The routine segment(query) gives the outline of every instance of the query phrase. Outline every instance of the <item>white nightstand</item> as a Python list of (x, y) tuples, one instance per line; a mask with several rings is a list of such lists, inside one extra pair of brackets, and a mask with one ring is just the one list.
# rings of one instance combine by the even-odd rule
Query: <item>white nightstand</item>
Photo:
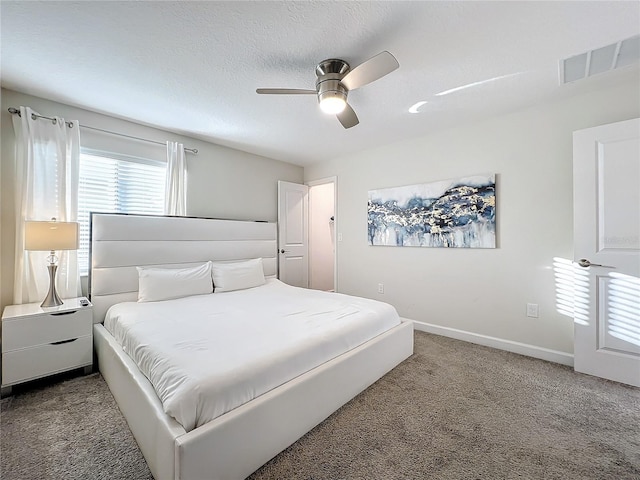
[(93, 342), (92, 337), (93, 325), (92, 306), (90, 302), (86, 306), (80, 305), (87, 298), (64, 299), (64, 304), (58, 307), (41, 308), (39, 303), (7, 306), (2, 314), (2, 394), (10, 393), (12, 386), (27, 381), (78, 368), (84, 367), (87, 374), (91, 371), (93, 360)]

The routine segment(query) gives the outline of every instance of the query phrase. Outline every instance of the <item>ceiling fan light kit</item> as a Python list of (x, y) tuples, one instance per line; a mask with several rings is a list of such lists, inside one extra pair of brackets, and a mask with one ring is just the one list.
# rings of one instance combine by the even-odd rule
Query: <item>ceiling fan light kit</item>
[(325, 92), (327, 93), (318, 94), (318, 98), (320, 107), (323, 112), (329, 114), (336, 114), (340, 113), (345, 109), (346, 105), (346, 94), (338, 92)]
[(397, 60), (388, 52), (384, 51), (351, 70), (349, 64), (343, 60), (337, 59), (328, 59), (321, 62), (315, 68), (317, 78), (316, 83), (316, 90), (272, 88), (260, 88), (255, 91), (259, 94), (316, 94), (322, 111), (329, 114), (335, 114), (345, 129), (353, 127), (359, 123), (358, 117), (347, 101), (349, 91), (358, 88), (374, 81), (386, 75), (399, 67)]

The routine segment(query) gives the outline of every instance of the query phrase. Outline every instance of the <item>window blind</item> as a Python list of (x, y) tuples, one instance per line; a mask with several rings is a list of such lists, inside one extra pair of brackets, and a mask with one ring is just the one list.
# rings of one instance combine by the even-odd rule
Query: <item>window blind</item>
[(90, 212), (111, 213), (129, 213), (162, 215), (164, 211), (165, 180), (166, 164), (159, 161), (129, 157), (124, 157), (108, 154), (82, 152), (80, 158), (78, 205), (78, 221), (80, 225), (78, 259), (81, 275), (87, 275), (89, 267), (89, 256)]

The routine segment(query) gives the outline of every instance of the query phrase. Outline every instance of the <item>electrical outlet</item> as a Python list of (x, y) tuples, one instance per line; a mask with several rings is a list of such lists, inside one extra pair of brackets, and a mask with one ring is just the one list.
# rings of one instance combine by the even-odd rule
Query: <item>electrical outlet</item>
[(343, 238), (342, 233), (338, 233), (337, 236), (337, 240), (338, 242), (342, 242)]
[(538, 318), (539, 316), (539, 304), (527, 303), (527, 307), (526, 312), (527, 316), (533, 318)]
[(384, 285), (383, 283), (379, 283), (378, 286), (378, 293), (380, 294), (384, 294)]

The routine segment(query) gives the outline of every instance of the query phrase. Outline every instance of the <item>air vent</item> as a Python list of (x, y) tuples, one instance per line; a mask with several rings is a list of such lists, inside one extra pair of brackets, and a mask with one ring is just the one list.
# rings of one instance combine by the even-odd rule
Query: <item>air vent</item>
[(560, 63), (560, 83), (563, 84), (572, 82), (611, 70), (621, 68), (636, 63), (640, 61), (640, 35), (639, 35), (581, 54), (564, 59)]

